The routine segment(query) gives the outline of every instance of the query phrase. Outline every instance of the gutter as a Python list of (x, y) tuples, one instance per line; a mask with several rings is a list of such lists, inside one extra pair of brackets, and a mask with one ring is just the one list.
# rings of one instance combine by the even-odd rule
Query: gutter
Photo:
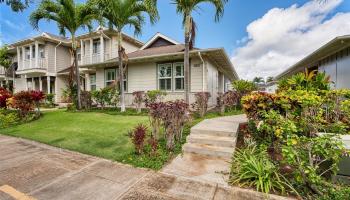
[(205, 89), (204, 86), (205, 82), (204, 79), (205, 71), (204, 73), (205, 67), (205, 63), (201, 55), (201, 52), (198, 52), (198, 55), (202, 62), (202, 91), (203, 93)]

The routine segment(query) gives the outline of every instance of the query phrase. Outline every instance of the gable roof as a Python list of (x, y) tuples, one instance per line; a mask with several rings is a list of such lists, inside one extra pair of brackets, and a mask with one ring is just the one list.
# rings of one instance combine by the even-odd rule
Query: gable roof
[(160, 40), (165, 40), (170, 45), (179, 45), (180, 43), (162, 34), (158, 32), (159, 33), (157, 33), (147, 42), (139, 49), (142, 50), (143, 50), (148, 48), (158, 41), (158, 40), (162, 39)]
[(350, 47), (350, 35), (343, 35), (345, 36), (340, 36), (335, 38), (327, 43), (298, 62), (290, 67), (288, 69), (276, 76), (275, 80), (278, 80), (285, 77), (292, 75), (296, 73), (304, 70), (304, 68), (311, 67), (318, 64), (318, 62), (324, 58), (329, 56), (345, 48)]
[(56, 43), (60, 43), (61, 42), (65, 44), (65, 45), (69, 45), (70, 44), (70, 40), (68, 38), (60, 36), (55, 35), (50, 33), (44, 32), (42, 34), (32, 37), (28, 38), (15, 42), (9, 45), (13, 47), (18, 46), (25, 44), (30, 43), (34, 41), (39, 39)]

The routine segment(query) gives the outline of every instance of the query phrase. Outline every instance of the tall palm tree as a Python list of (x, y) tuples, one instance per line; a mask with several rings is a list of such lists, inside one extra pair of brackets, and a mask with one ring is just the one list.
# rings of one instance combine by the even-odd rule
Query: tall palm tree
[(80, 77), (77, 56), (77, 48), (76, 33), (79, 28), (84, 28), (88, 27), (89, 31), (92, 29), (92, 21), (98, 18), (95, 11), (90, 7), (84, 4), (76, 3), (72, 0), (42, 0), (37, 10), (34, 11), (30, 16), (30, 22), (32, 26), (37, 30), (39, 21), (43, 19), (55, 21), (59, 29), (60, 34), (65, 36), (67, 31), (71, 34), (72, 50), (73, 56), (74, 58), (73, 67), (75, 70), (75, 80), (77, 88), (77, 108), (80, 109), (81, 107), (81, 98)]
[(154, 24), (159, 18), (157, 7), (157, 0), (90, 0), (88, 4), (96, 6), (99, 11), (99, 13), (108, 23), (111, 29), (116, 29), (118, 40), (118, 65), (119, 71), (118, 75), (120, 95), (121, 112), (125, 112), (125, 103), (124, 84), (123, 79), (127, 65), (123, 66), (123, 61), (126, 57), (125, 51), (122, 45), (123, 36), (122, 33), (123, 29), (127, 26), (134, 28), (134, 34), (137, 35), (141, 33), (142, 27), (145, 22), (145, 18), (144, 14), (148, 15), (151, 23)]
[(185, 32), (184, 31), (185, 41), (184, 64), (185, 82), (184, 87), (185, 85), (185, 99), (186, 103), (189, 103), (189, 51), (193, 48), (195, 40), (196, 30), (196, 24), (192, 16), (192, 12), (195, 11), (200, 12), (200, 5), (198, 4), (205, 3), (210, 3), (214, 6), (216, 10), (215, 17), (215, 22), (218, 22), (222, 16), (224, 12), (224, 7), (228, 0), (173, 0), (173, 4), (176, 4), (177, 13), (181, 14), (183, 18), (183, 24)]
[(265, 82), (263, 77), (256, 77), (253, 79), (253, 83), (258, 84), (266, 83)]

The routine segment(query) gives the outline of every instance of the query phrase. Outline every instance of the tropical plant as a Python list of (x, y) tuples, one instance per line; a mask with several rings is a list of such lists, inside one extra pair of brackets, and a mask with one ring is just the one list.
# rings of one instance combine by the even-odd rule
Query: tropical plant
[(252, 82), (258, 85), (261, 84), (265, 83), (265, 81), (263, 77), (254, 77)]
[(37, 109), (37, 115), (40, 115), (40, 102), (45, 99), (45, 94), (41, 91), (31, 91), (31, 97)]
[(29, 2), (30, 3), (34, 0), (22, 0), (24, 1), (20, 0), (0, 0), (0, 3), (4, 3), (9, 6), (11, 7), (11, 8), (14, 12), (18, 12), (21, 11), (21, 12), (29, 6)]
[(274, 81), (274, 77), (270, 76), (268, 78), (267, 76), (266, 82), (268, 83)]
[(11, 97), (8, 101), (12, 102), (10, 103), (11, 107), (12, 107), (19, 110), (20, 116), (22, 118), (26, 117), (30, 112), (34, 110), (34, 103), (31, 92), (29, 91), (22, 91), (15, 94), (14, 95), (12, 99)]
[(161, 122), (163, 113), (164, 105), (164, 103), (162, 102), (149, 102), (151, 103), (146, 102), (146, 108), (148, 108), (148, 112), (149, 116), (150, 124), (152, 128), (152, 137), (153, 137), (158, 140), (159, 139)]
[(135, 148), (135, 152), (140, 155), (143, 152), (145, 139), (147, 135), (147, 127), (145, 125), (141, 124), (138, 124), (133, 130), (129, 132), (129, 136), (132, 140), (132, 144), (133, 143)]
[(224, 93), (218, 93), (217, 101), (217, 105), (220, 111), (220, 114), (223, 115), (227, 108), (230, 109), (231, 109), (239, 104), (240, 99), (239, 98), (239, 94), (235, 91), (228, 91)]
[(55, 105), (54, 104), (54, 102), (55, 94), (51, 93), (49, 94), (47, 94), (45, 95), (47, 103), (51, 106)]
[(8, 78), (7, 75), (9, 70), (10, 70), (12, 63), (12, 61), (10, 55), (8, 51), (8, 47), (6, 45), (0, 48), (0, 67), (3, 67), (5, 72), (6, 88), (9, 88)]
[(92, 105), (92, 95), (90, 91), (82, 91), (81, 94), (81, 103), (82, 107), (80, 108), (87, 110), (91, 109)]
[(145, 102), (152, 103), (156, 102), (160, 102), (164, 99), (162, 98), (168, 94), (164, 91), (158, 90), (150, 90), (146, 92), (145, 97)]
[(215, 8), (215, 22), (218, 22), (221, 17), (223, 16), (225, 3), (229, 0), (172, 0), (176, 7), (176, 11), (181, 15), (183, 19), (184, 33), (185, 42), (184, 63), (184, 74), (185, 78), (184, 82), (185, 96), (185, 102), (189, 105), (189, 78), (190, 80), (189, 73), (189, 54), (190, 50), (194, 47), (196, 32), (196, 24), (191, 14), (195, 11), (200, 11), (200, 3), (208, 3), (212, 4)]
[(73, 0), (42, 0), (39, 6), (30, 16), (30, 23), (35, 29), (39, 29), (39, 21), (44, 20), (42, 19), (56, 21), (60, 34), (65, 36), (67, 30), (71, 36), (72, 49), (72, 53), (74, 60), (73, 64), (72, 69), (74, 68), (75, 78), (75, 83), (77, 90), (77, 109), (81, 109), (81, 97), (80, 78), (80, 74), (78, 65), (77, 50), (77, 46), (76, 33), (80, 27), (84, 27), (83, 28), (87, 27), (90, 31), (92, 28), (92, 21), (95, 19), (99, 19), (99, 15), (97, 13), (93, 8), (81, 3), (77, 3)]
[(133, 93), (134, 99), (133, 101), (136, 106), (138, 114), (139, 113), (141, 113), (142, 103), (144, 102), (144, 98), (145, 94), (144, 91), (136, 91), (134, 92)]
[(4, 88), (0, 87), (0, 108), (5, 108), (6, 110), (7, 106), (7, 100), (12, 97), (12, 95), (9, 91)]
[[(118, 42), (118, 63), (119, 69), (118, 78), (120, 87), (118, 88), (124, 88), (124, 83), (123, 78), (125, 74), (127, 67), (127, 58), (124, 47), (122, 45), (123, 37), (122, 30), (127, 26), (134, 28), (134, 34), (136, 35), (141, 33), (142, 27), (145, 21), (144, 18), (144, 14), (148, 15), (151, 23), (155, 23), (158, 19), (158, 13), (156, 4), (157, 0), (127, 0), (129, 1), (121, 0), (89, 0), (88, 3), (92, 6), (96, 7), (100, 16), (107, 20), (109, 25), (111, 29), (115, 28), (117, 32)], [(124, 90), (120, 89), (120, 96), (121, 112), (125, 112), (125, 97)]]
[(19, 121), (18, 114), (16, 112), (12, 112), (7, 110), (0, 109), (0, 128), (6, 128), (10, 126), (14, 125)]
[(279, 173), (278, 167), (269, 159), (269, 156), (266, 150), (260, 149), (258, 147), (255, 143), (248, 143), (245, 147), (236, 151), (233, 158), (230, 176), (230, 183), (237, 184), (242, 187), (255, 187), (257, 191), (263, 192), (267, 194), (271, 192), (280, 192), (285, 195), (288, 192), (292, 192), (297, 193), (291, 184), (283, 175)]
[(201, 118), (204, 117), (207, 112), (208, 108), (208, 103), (209, 99), (211, 96), (209, 92), (200, 92), (195, 94), (195, 101), (192, 105), (192, 108), (196, 110)]

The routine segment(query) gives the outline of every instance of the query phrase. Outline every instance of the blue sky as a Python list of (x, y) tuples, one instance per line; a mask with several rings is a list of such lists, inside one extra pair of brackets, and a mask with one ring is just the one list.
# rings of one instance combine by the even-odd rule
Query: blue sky
[[(301, 7), (311, 1), (304, 0), (230, 0), (225, 7), (225, 14), (218, 24), (214, 22), (214, 8), (209, 4), (202, 4), (200, 13), (193, 13), (198, 26), (197, 35), (196, 46), (200, 48), (215, 47), (224, 47), (229, 55), (234, 59), (237, 52), (240, 48), (244, 48), (249, 42), (250, 38), (246, 27), (253, 22), (260, 19), (272, 9), (276, 8), (283, 9), (289, 9), (293, 4), (297, 4), (297, 8)], [(30, 8), (21, 13), (15, 13), (11, 11), (9, 7), (2, 4), (0, 6), (0, 39), (2, 43), (10, 43), (23, 38), (38, 34), (37, 30), (33, 30), (28, 21), (28, 17), (32, 11), (36, 8), (37, 3), (33, 3)], [(142, 41), (146, 41), (153, 36), (156, 32), (160, 32), (182, 43), (183, 39), (182, 19), (176, 12), (175, 5), (171, 4), (171, 0), (158, 0), (158, 7), (160, 14), (160, 20), (156, 25), (145, 24), (142, 35), (137, 38)], [(350, 0), (327, 0), (330, 1), (340, 1), (324, 14), (324, 18), (318, 23), (323, 23), (339, 13), (347, 13), (350, 9)], [(58, 33), (55, 22), (40, 22), (40, 31), (44, 31), (56, 34)], [(133, 34), (131, 29), (124, 29), (129, 34)], [(265, 27), (265, 30), (276, 28), (274, 27)]]

